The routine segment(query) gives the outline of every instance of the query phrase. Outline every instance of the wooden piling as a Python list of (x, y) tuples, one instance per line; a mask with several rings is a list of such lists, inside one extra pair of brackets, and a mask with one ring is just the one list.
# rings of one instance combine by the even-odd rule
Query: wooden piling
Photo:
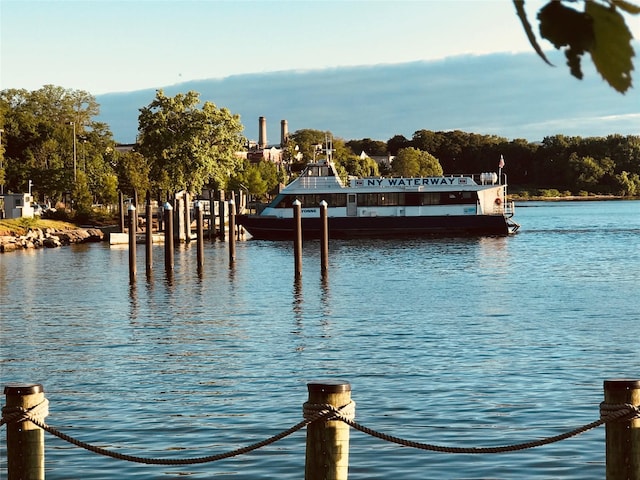
[(302, 276), (302, 230), (301, 207), (301, 202), (296, 199), (293, 203), (294, 234), (294, 251), (295, 277), (297, 278)]
[(219, 235), (222, 240), (224, 240), (226, 235), (225, 228), (225, 194), (224, 190), (220, 190), (219, 193)]
[(197, 242), (197, 266), (198, 270), (202, 270), (204, 261), (204, 248), (203, 243), (204, 239), (203, 222), (203, 211), (202, 204), (199, 200), (195, 205), (196, 223), (196, 228), (197, 232), (196, 236)]
[(130, 283), (134, 283), (136, 275), (136, 245), (137, 235), (136, 226), (137, 218), (135, 205), (131, 204), (128, 208), (128, 220), (129, 254), (129, 275)]
[(168, 272), (172, 272), (174, 267), (174, 243), (173, 220), (173, 208), (169, 202), (166, 202), (164, 208), (164, 213), (165, 217), (164, 221), (165, 225), (165, 270)]
[[(329, 421), (317, 421), (307, 426), (307, 435), (305, 469), (305, 480), (347, 480), (348, 476), (349, 446), (349, 426), (340, 420), (333, 420)], [(337, 408), (343, 407), (351, 402), (351, 385), (347, 382), (338, 380), (313, 382), (307, 385), (309, 396), (308, 403), (312, 405), (323, 405), (327, 404)]]
[(118, 198), (119, 211), (118, 209), (119, 217), (119, 225), (120, 233), (125, 233), (125, 219), (124, 204), (123, 193), (120, 191), (118, 194), (119, 200)]
[[(629, 420), (614, 421), (606, 423), (605, 430), (606, 442), (606, 480), (640, 480), (640, 417)], [(604, 380), (604, 405), (620, 405), (627, 404), (635, 406), (640, 405), (640, 380), (620, 379)]]
[(328, 271), (328, 245), (329, 241), (328, 228), (328, 205), (326, 201), (322, 200), (320, 203), (320, 210), (321, 232), (321, 272), (324, 276)]
[[(6, 423), (7, 480), (45, 480), (44, 432), (41, 428), (29, 421)], [(44, 390), (42, 384), (10, 384), (5, 386), (4, 391), (6, 398), (6, 410), (10, 413), (19, 409), (29, 409), (41, 404), (45, 401)], [(46, 413), (39, 415), (40, 419), (45, 417)]]
[(233, 198), (228, 202), (229, 208), (229, 260), (232, 265), (235, 261), (236, 257), (236, 237), (235, 233), (236, 225), (236, 218), (235, 220), (236, 213), (235, 202)]
[(149, 276), (152, 274), (152, 268), (153, 226), (153, 218), (150, 192), (148, 192), (146, 198), (146, 218), (145, 241), (145, 267), (146, 275)]

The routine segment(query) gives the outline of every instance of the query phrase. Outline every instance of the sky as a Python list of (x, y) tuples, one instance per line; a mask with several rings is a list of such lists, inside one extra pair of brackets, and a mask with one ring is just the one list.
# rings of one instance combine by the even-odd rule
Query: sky
[[(134, 0), (47, 0), (0, 0), (0, 89), (15, 88), (35, 90), (47, 84), (88, 92), (93, 95), (163, 87), (193, 80), (219, 78), (240, 74), (295, 70), (311, 70), (345, 66), (389, 64), (440, 59), (458, 55), (532, 51), (510, 0), (333, 0), (255, 0)], [(537, 10), (546, 2), (527, 0), (526, 5), (530, 22), (534, 23)], [(640, 38), (640, 19), (635, 17), (632, 29), (635, 38)], [(541, 41), (543, 48), (549, 48), (549, 44)]]

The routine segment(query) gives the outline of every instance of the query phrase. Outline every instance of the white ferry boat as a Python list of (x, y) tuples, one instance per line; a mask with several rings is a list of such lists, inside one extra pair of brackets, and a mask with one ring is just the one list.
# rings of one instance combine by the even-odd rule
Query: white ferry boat
[(302, 173), (282, 190), (271, 203), (258, 213), (238, 215), (237, 222), (245, 228), (254, 239), (294, 240), (293, 201), (300, 201), (303, 238), (319, 238), (321, 234), (320, 202), (327, 202), (328, 232), (330, 238), (356, 238), (442, 235), (446, 236), (477, 235), (511, 235), (520, 227), (513, 219), (515, 208), (513, 202), (507, 202), (506, 176), (493, 172), (469, 175), (414, 178), (352, 178), (347, 186), (342, 182), (328, 153), (327, 158), (308, 164)]

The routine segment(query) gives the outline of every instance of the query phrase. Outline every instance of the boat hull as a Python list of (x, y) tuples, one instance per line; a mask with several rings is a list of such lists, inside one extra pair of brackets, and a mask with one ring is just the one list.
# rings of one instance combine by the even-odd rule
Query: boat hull
[[(469, 215), (467, 216), (432, 216), (410, 217), (328, 217), (328, 233), (330, 238), (368, 238), (422, 236), (470, 236), (507, 235), (512, 232), (505, 216), (497, 215)], [(294, 220), (290, 218), (281, 218), (256, 215), (238, 215), (237, 223), (245, 228), (253, 238), (269, 240), (294, 240)], [(303, 239), (321, 238), (321, 218), (302, 217), (302, 224)]]

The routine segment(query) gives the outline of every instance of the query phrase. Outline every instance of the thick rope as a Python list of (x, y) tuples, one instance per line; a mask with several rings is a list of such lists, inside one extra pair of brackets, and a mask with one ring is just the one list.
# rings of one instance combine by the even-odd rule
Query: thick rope
[(35, 419), (41, 421), (48, 416), (49, 410), (48, 411), (49, 402), (46, 398), (40, 403), (28, 409), (17, 406), (12, 407), (6, 406), (2, 408), (2, 417), (0, 420), (0, 426), (10, 423), (18, 423), (23, 421)]
[(3, 423), (8, 423), (18, 421), (28, 420), (49, 433), (61, 439), (79, 447), (98, 454), (120, 460), (151, 465), (187, 465), (207, 463), (240, 455), (253, 451), (276, 442), (290, 435), (311, 423), (335, 414), (332, 412), (326, 411), (320, 412), (313, 417), (302, 421), (290, 428), (273, 436), (261, 441), (242, 448), (219, 454), (195, 458), (177, 459), (162, 458), (156, 459), (135, 456), (118, 453), (83, 442), (63, 433), (48, 425), (41, 419), (30, 416), (29, 411), (18, 411), (14, 413), (9, 413), (5, 418), (3, 415)]
[(347, 404), (338, 408), (337, 408), (329, 404), (313, 404), (309, 402), (305, 402), (303, 405), (303, 417), (306, 419), (312, 419), (320, 414), (324, 419), (326, 421), (347, 419), (352, 421), (355, 417), (355, 409), (356, 403), (352, 400)]
[(640, 417), (640, 407), (627, 404), (607, 404), (603, 402), (600, 406), (601, 418), (563, 434), (529, 442), (506, 446), (490, 447), (448, 447), (416, 442), (381, 433), (359, 424), (353, 420), (355, 413), (355, 401), (338, 408), (329, 405), (305, 403), (303, 407), (304, 420), (283, 432), (251, 445), (221, 454), (187, 459), (152, 459), (117, 453), (79, 441), (47, 425), (43, 419), (48, 408), (47, 400), (29, 409), (3, 407), (0, 425), (28, 420), (44, 430), (61, 439), (92, 452), (120, 460), (153, 465), (185, 465), (207, 463), (244, 454), (276, 442), (314, 422), (339, 420), (362, 432), (380, 439), (408, 447), (439, 452), (465, 454), (502, 453), (527, 449), (549, 444), (575, 436), (609, 422), (626, 421)]
[(393, 443), (413, 448), (444, 453), (471, 454), (503, 453), (533, 448), (553, 443), (570, 438), (609, 422), (628, 420), (640, 417), (640, 407), (627, 404), (608, 405), (603, 402), (601, 406), (601, 419), (582, 426), (568, 432), (555, 436), (549, 437), (534, 441), (511, 445), (492, 447), (450, 447), (416, 442), (381, 433), (359, 424), (348, 418), (338, 417), (342, 421), (357, 430), (377, 438)]

